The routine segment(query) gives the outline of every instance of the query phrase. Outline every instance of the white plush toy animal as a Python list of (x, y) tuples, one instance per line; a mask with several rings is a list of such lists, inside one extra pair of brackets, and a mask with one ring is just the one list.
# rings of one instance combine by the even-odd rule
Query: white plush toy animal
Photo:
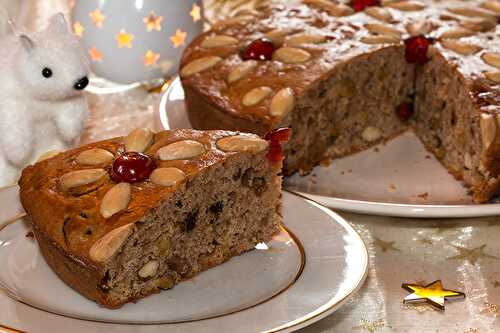
[(76, 38), (69, 30), (63, 15), (57, 14), (51, 18), (48, 28), (30, 35), (14, 33), (0, 39), (0, 187), (16, 182), (23, 167), (33, 162), (42, 154), (50, 150), (62, 150), (77, 143), (88, 114), (88, 104), (83, 92), (88, 83), (88, 62)]

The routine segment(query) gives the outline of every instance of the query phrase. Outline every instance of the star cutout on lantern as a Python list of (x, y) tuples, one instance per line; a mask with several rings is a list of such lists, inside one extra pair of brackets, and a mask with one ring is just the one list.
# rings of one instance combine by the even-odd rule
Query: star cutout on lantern
[(412, 293), (404, 298), (403, 303), (413, 303), (426, 302), (431, 305), (432, 305), (441, 310), (445, 310), (445, 300), (452, 298), (460, 298), (460, 299), (465, 297), (464, 293), (452, 290), (443, 289), (441, 281), (438, 280), (428, 285), (424, 286), (413, 284), (402, 284), (402, 288)]
[(200, 20), (201, 18), (201, 7), (195, 4), (193, 4), (192, 9), (190, 12), (190, 16), (191, 16), (194, 22), (196, 22)]
[(102, 27), (104, 22), (106, 18), (106, 16), (102, 14), (102, 13), (99, 8), (90, 13), (89, 14), (89, 15), (94, 25), (100, 28)]
[(89, 51), (90, 58), (94, 61), (99, 62), (101, 62), (103, 59), (103, 55), (96, 47), (92, 47)]
[(497, 259), (500, 259), (492, 255), (483, 252), (486, 246), (486, 244), (484, 244), (479, 247), (471, 249), (468, 249), (464, 247), (458, 246), (454, 246), (459, 252), (460, 253), (456, 255), (451, 257), (446, 258), (449, 260), (464, 260), (468, 262), (472, 265), (475, 265), (477, 261), (481, 258), (486, 258), (499, 260)]
[(79, 37), (82, 37), (84, 30), (85, 30), (83, 26), (77, 21), (73, 24), (73, 26), (74, 34)]
[(178, 48), (180, 46), (184, 44), (187, 36), (187, 33), (182, 31), (179, 29), (177, 29), (175, 34), (174, 35), (170, 37), (170, 39), (174, 48)]
[(143, 18), (143, 22), (145, 23), (147, 30), (148, 31), (156, 30), (157, 31), (161, 31), (161, 22), (164, 18), (161, 16), (156, 15), (154, 11), (151, 11), (149, 15)]
[(160, 57), (160, 54), (156, 53), (155, 54), (152, 50), (148, 50), (144, 56), (143, 57), (143, 61), (145, 66), (151, 66), (155, 65)]
[(400, 251), (400, 249), (399, 249), (394, 246), (395, 242), (395, 241), (386, 242), (377, 237), (374, 237), (374, 241), (372, 244), (381, 248), (382, 252), (387, 252), (388, 250), (395, 251)]
[(126, 47), (128, 48), (132, 48), (132, 40), (134, 39), (134, 35), (130, 33), (126, 33), (125, 30), (122, 29), (116, 36), (115, 34), (115, 38), (117, 41), (119, 49), (120, 48)]

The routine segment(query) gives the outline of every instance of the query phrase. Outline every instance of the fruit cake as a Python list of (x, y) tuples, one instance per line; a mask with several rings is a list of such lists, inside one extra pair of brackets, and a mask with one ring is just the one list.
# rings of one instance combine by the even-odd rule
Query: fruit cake
[(108, 308), (117, 308), (126, 303), (174, 286), (178, 282), (251, 249), (258, 243), (269, 241), (278, 230), (281, 219), (281, 178), (282, 154), (279, 145), (288, 135), (286, 130), (275, 131), (264, 140), (254, 134), (224, 131), (210, 131), (182, 130), (154, 133), (146, 129), (135, 129), (129, 135), (87, 145), (48, 158), (24, 169), (19, 182), (21, 200), (43, 255), (50, 266), (64, 282), (83, 295)]
[(363, 150), (411, 129), (451, 173), (469, 187), (475, 202), (484, 202), (500, 192), (500, 137), (498, 113), (500, 102), (500, 30), (497, 24), (500, 14), (500, 1), (413, 1), (355, 0), (349, 1), (305, 0), (292, 4), (263, 5), (255, 11), (246, 11), (214, 25), (211, 29), (194, 40), (184, 52), (180, 70), (190, 121), (195, 128), (204, 129), (221, 128), (262, 134), (278, 127), (289, 127), (293, 129), (291, 138), (284, 148), (285, 153), (284, 174), (289, 175), (296, 171), (307, 172), (324, 159), (338, 158)]

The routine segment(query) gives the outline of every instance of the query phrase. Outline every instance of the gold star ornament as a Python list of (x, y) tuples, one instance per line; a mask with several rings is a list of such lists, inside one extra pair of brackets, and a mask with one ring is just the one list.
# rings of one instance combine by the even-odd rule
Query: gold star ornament
[(102, 27), (104, 22), (106, 18), (106, 16), (101, 13), (100, 9), (97, 9), (92, 12), (89, 13), (89, 15), (94, 25), (100, 28)]
[(200, 20), (201, 18), (201, 7), (195, 4), (193, 4), (192, 9), (190, 13), (191, 16), (193, 20), (193, 22), (196, 22)]
[(153, 30), (160, 31), (161, 31), (161, 22), (164, 18), (161, 16), (156, 15), (154, 11), (151, 11), (149, 15), (143, 18), (143, 21), (146, 26), (148, 32)]
[(403, 303), (415, 303), (426, 302), (431, 305), (443, 311), (445, 310), (445, 300), (452, 299), (462, 299), (466, 296), (464, 293), (452, 290), (444, 289), (440, 279), (425, 286), (422, 286), (414, 284), (402, 284), (402, 288), (412, 293), (404, 298)]
[(170, 39), (174, 48), (178, 48), (180, 46), (184, 44), (187, 36), (187, 33), (179, 29), (177, 29), (175, 34), (174, 35), (170, 37)]
[(124, 32), (126, 31), (122, 29), (115, 37), (116, 40), (119, 48), (127, 47), (128, 48), (132, 48), (132, 40), (134, 39), (134, 35), (130, 33)]

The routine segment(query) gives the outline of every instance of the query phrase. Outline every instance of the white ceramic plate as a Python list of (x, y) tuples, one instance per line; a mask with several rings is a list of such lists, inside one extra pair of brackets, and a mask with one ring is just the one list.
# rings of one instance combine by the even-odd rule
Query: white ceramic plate
[[(360, 213), (388, 216), (398, 216), (418, 218), (439, 217), (474, 217), (496, 215), (500, 215), (500, 203), (493, 203), (478, 205), (473, 203), (465, 188), (449, 174), (433, 156), (428, 153), (413, 133), (408, 132), (386, 143), (360, 153), (334, 161), (327, 167), (317, 167), (307, 176), (295, 175), (286, 179), (284, 185), (286, 189), (299, 193), (328, 207)], [(159, 105), (157, 127), (166, 129), (187, 128), (191, 127), (185, 111), (184, 93), (178, 77), (163, 95)]]
[[(29, 332), (68, 332), (68, 327), (74, 332), (275, 332), (280, 331), (289, 332), (308, 325), (332, 313), (361, 287), (366, 275), (368, 260), (366, 248), (359, 236), (341, 217), (317, 204), (292, 193), (283, 192), (285, 229), (268, 244), (259, 244), (254, 250), (232, 259), (226, 263), (202, 273), (193, 279), (181, 283), (171, 290), (162, 292), (116, 310), (107, 310), (84, 298), (63, 283), (49, 268), (42, 257), (34, 240), (25, 236), (29, 229), (22, 220), (5, 226), (0, 233), (0, 330), (2, 325)], [(0, 190), (4, 216), (18, 214), (18, 201), (15, 186), (9, 193)]]

